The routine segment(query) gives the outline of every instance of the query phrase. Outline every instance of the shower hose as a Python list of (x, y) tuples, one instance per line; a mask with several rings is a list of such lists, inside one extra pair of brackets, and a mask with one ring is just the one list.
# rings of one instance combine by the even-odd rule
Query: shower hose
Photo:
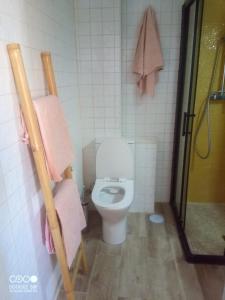
[[(200, 107), (198, 115), (197, 124), (194, 137), (194, 148), (197, 155), (202, 159), (207, 159), (209, 156), (211, 152), (212, 145), (211, 136), (211, 130), (210, 109), (210, 97), (212, 93), (213, 83), (214, 83), (216, 71), (219, 59), (220, 49), (222, 49), (221, 47), (225, 40), (225, 38), (222, 38), (219, 42), (216, 51), (215, 59), (214, 60), (212, 72), (208, 91), (208, 94), (206, 98), (202, 103)], [(201, 153), (199, 149), (197, 144), (199, 136), (201, 130), (205, 119), (206, 119), (207, 133), (207, 148), (205, 153)]]

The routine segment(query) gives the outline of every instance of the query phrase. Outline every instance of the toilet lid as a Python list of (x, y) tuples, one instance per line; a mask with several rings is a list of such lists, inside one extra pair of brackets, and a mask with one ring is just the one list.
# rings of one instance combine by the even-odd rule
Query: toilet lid
[(120, 138), (114, 138), (112, 139), (107, 139), (99, 146), (96, 157), (96, 174), (97, 178), (104, 178), (108, 177), (113, 178), (122, 178), (133, 179), (133, 155), (130, 147), (124, 139)]

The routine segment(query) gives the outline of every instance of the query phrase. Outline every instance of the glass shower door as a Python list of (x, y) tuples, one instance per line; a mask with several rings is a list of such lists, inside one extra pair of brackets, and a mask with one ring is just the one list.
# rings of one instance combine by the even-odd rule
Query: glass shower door
[[(212, 260), (225, 262), (225, 187), (224, 183), (225, 173), (225, 162), (224, 158), (225, 140), (225, 103), (222, 97), (210, 100), (208, 96), (213, 93), (220, 95), (222, 90), (223, 75), (225, 59), (225, 45), (224, 41), (225, 31), (224, 25), (225, 5), (225, 1), (213, 0), (213, 6), (211, 0), (205, 0), (201, 31), (199, 62), (198, 75), (196, 91), (194, 111), (196, 115), (194, 120), (193, 129), (189, 171), (188, 178), (187, 206), (185, 220), (185, 233), (190, 250), (193, 256), (208, 256)], [(203, 105), (207, 105), (207, 109), (203, 110)]]
[(178, 159), (176, 169), (175, 206), (181, 225), (184, 226), (185, 222), (186, 200), (188, 177), (188, 171), (190, 151), (191, 141), (191, 133), (193, 118), (194, 117), (193, 110), (195, 98), (196, 72), (197, 74), (196, 62), (197, 58), (196, 51), (197, 44), (196, 39), (198, 33), (196, 23), (199, 22), (198, 14), (199, 8), (199, 1), (188, 1), (183, 5), (182, 26), (181, 57), (178, 87), (178, 98), (180, 102), (178, 105), (178, 117), (179, 129), (177, 134), (178, 150)]
[[(180, 239), (186, 258), (190, 262), (224, 264), (225, 260), (225, 233), (224, 228), (225, 190), (221, 174), (225, 174), (224, 149), (225, 142), (224, 135), (225, 122), (224, 113), (224, 102), (210, 102), (211, 116), (213, 120), (211, 133), (213, 138), (210, 156), (206, 159), (200, 159), (196, 153), (196, 127), (200, 119), (200, 110), (208, 94), (209, 84), (216, 47), (219, 40), (225, 36), (223, 24), (225, 7), (219, 0), (213, 7), (210, 0), (187, 0), (183, 6), (180, 63), (178, 85), (174, 149), (173, 162), (173, 177), (171, 193), (171, 203), (175, 216)], [(201, 150), (206, 148), (210, 127), (207, 132), (206, 120), (198, 141), (201, 146)], [(221, 56), (221, 67), (225, 65)], [(220, 80), (220, 70), (218, 70), (218, 80)], [(215, 23), (219, 30), (215, 32)]]

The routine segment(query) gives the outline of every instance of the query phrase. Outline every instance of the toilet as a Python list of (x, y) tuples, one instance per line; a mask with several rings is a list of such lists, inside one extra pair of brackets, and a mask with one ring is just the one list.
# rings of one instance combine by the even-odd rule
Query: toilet
[(106, 139), (98, 146), (96, 157), (96, 179), (92, 194), (92, 200), (96, 208), (102, 217), (103, 222), (103, 239), (106, 243), (113, 244), (120, 244), (124, 242), (126, 238), (127, 224), (127, 217), (128, 211), (132, 203), (134, 196), (134, 163), (133, 154), (130, 146), (127, 141), (121, 138), (114, 138), (110, 139)]

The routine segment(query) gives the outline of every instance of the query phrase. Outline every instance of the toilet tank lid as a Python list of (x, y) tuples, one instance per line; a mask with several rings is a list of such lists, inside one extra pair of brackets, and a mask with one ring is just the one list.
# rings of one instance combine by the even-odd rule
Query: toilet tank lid
[(96, 160), (96, 176), (99, 180), (99, 178), (104, 178), (108, 177), (113, 178), (122, 178), (133, 179), (134, 175), (134, 165), (133, 154), (129, 145), (127, 141), (121, 138), (110, 138), (104, 140), (100, 145), (97, 151)]
[[(116, 138), (107, 138), (110, 139), (122, 139), (128, 144), (134, 144), (135, 142), (134, 140), (126, 138), (118, 137), (114, 137)], [(96, 138), (95, 141), (96, 144), (101, 144), (107, 139), (105, 138)]]

